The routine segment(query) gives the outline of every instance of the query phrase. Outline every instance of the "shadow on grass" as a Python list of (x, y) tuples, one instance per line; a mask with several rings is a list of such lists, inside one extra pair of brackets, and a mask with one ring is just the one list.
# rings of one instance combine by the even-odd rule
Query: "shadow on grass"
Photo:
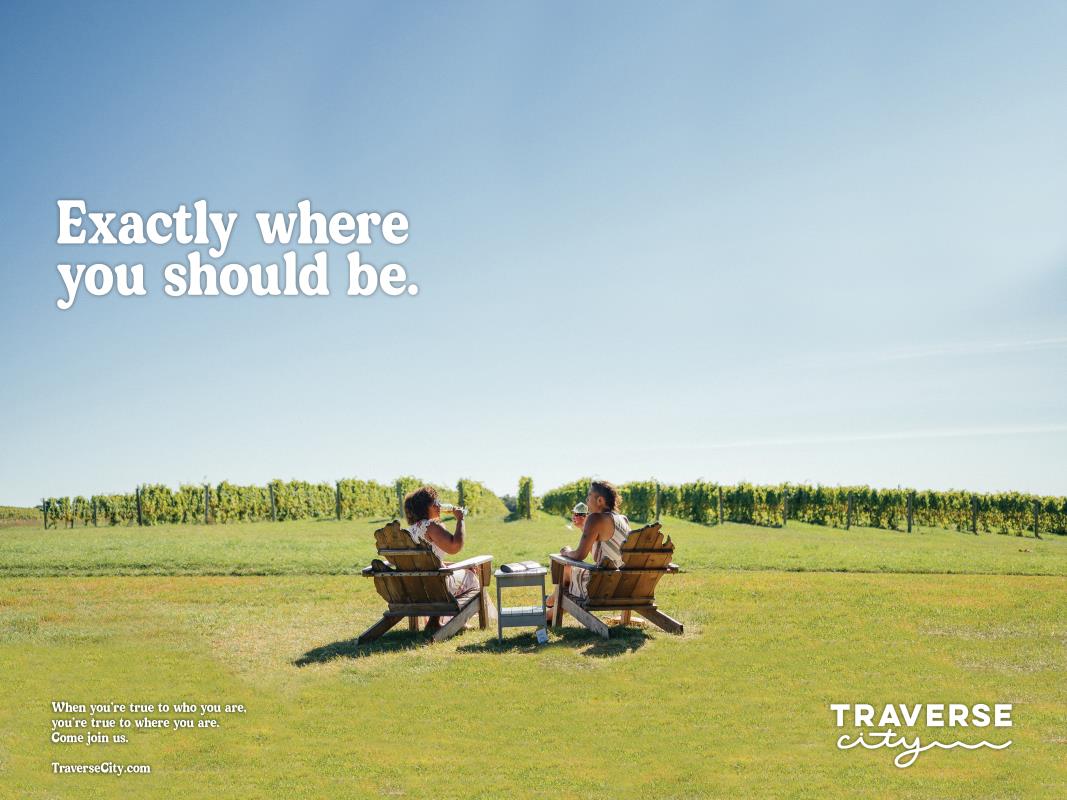
[(362, 645), (358, 643), (358, 637), (347, 640), (339, 641), (311, 649), (298, 658), (291, 662), (294, 666), (301, 667), (319, 663), (326, 663), (339, 658), (360, 658), (382, 653), (413, 649), (427, 644), (431, 642), (424, 632), (404, 631), (392, 631), (373, 641)]
[(544, 649), (562, 646), (577, 650), (581, 656), (599, 658), (610, 658), (634, 652), (644, 645), (651, 637), (645, 630), (635, 627), (613, 626), (610, 630), (610, 639), (605, 639), (583, 628), (569, 627), (551, 631), (548, 645), (539, 645), (533, 633), (507, 636), (502, 643), (494, 637), (490, 640), (458, 646), (457, 652), (475, 654), (493, 654), (515, 652), (526, 652), (531, 653)]
[[(533, 653), (542, 649), (561, 646), (577, 650), (581, 656), (599, 658), (610, 658), (634, 652), (644, 645), (651, 637), (644, 629), (634, 627), (612, 626), (610, 638), (606, 640), (582, 628), (563, 628), (558, 631), (553, 630), (548, 645), (539, 645), (533, 633), (507, 636), (502, 643), (494, 637), (488, 640), (458, 646), (456, 652), (468, 654)], [(290, 663), (297, 667), (326, 663), (339, 658), (363, 658), (378, 654), (413, 649), (431, 644), (424, 632), (393, 631), (372, 642), (360, 645), (357, 638), (334, 642), (310, 650)]]

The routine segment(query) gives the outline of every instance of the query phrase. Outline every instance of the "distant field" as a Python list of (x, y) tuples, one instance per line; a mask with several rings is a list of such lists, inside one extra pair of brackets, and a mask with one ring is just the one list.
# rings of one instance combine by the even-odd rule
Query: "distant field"
[[(355, 574), (373, 557), (373, 530), (385, 520), (334, 521), (330, 520), (200, 526), (194, 525), (57, 529), (0, 529), (0, 576), (107, 575), (252, 575)], [(936, 529), (908, 533), (855, 527), (848, 531), (792, 522), (785, 529), (729, 524), (707, 527), (676, 519), (664, 519), (664, 529), (677, 544), (677, 561), (687, 570), (701, 569), (1067, 575), (1067, 539), (1060, 537), (1030, 538), (987, 534), (974, 535)], [(528, 558), (540, 559), (579, 538), (563, 519), (542, 514), (532, 521), (506, 522), (501, 519), (471, 519), (465, 553), (492, 553), (498, 562)]]
[(29, 507), (5, 506), (0, 506), (0, 529), (10, 526), (25, 526), (42, 525), (42, 513), (37, 509)]

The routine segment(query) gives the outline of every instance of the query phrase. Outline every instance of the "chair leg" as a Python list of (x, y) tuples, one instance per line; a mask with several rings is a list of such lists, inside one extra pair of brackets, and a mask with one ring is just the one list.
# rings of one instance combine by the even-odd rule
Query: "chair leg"
[(419, 630), (419, 616), (409, 616), (408, 619), (408, 626), (410, 631), (415, 632)]
[(554, 592), (554, 599), (553, 610), (552, 627), (556, 629), (561, 628), (564, 611), (562, 599), (564, 594), (562, 581), (556, 588)]
[(562, 599), (567, 612), (573, 615), (578, 622), (603, 638), (608, 639), (610, 634), (608, 626), (601, 620), (591, 613), (575, 603), (568, 597), (565, 594)]
[(632, 620), (631, 611), (629, 610), (623, 610), (620, 614), (620, 625), (625, 626), (630, 625)]
[(487, 605), (488, 599), (484, 585), (478, 596), (478, 609), (479, 629), (486, 630), (488, 623), (488, 610)]
[(635, 609), (640, 615), (666, 632), (674, 634), (680, 634), (684, 633), (684, 627), (682, 623), (672, 618), (655, 608), (646, 607)]
[(479, 603), (477, 598), (473, 598), (446, 624), (433, 633), (431, 640), (434, 642), (439, 642), (448, 638), (462, 630), (467, 622), (478, 610)]
[(402, 617), (396, 616), (384, 616), (360, 635), (357, 639), (357, 645), (361, 645), (376, 640), (399, 622)]

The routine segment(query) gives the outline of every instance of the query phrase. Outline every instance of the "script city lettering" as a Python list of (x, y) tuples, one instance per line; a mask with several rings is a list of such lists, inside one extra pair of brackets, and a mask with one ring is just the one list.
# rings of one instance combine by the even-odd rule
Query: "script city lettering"
[(945, 727), (955, 729), (1012, 727), (1012, 704), (943, 704), (885, 705), (879, 710), (869, 704), (832, 703), (828, 708), (836, 714), (836, 727), (841, 728), (848, 724), (861, 729), (858, 735), (842, 734), (837, 741), (837, 748), (847, 750), (859, 746), (872, 750), (883, 748), (893, 749), (902, 748), (893, 763), (900, 769), (913, 765), (921, 753), (935, 748), (946, 749), (961, 748), (971, 750), (986, 748), (1001, 750), (1011, 746), (1012, 740), (996, 743), (983, 740), (974, 743), (958, 740), (934, 740), (924, 743), (918, 735), (907, 737), (896, 730), (924, 725), (928, 728)]

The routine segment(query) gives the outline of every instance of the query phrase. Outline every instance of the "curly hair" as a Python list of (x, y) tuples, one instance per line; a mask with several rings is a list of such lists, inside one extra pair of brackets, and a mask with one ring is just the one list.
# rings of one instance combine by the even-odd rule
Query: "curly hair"
[(609, 511), (617, 511), (620, 503), (620, 497), (618, 489), (611, 482), (600, 480), (596, 480), (591, 482), (591, 490), (596, 494), (604, 499)]
[(429, 513), (431, 506), (439, 502), (437, 490), (431, 486), (423, 486), (405, 495), (403, 503), (404, 512), (408, 525), (429, 518)]

